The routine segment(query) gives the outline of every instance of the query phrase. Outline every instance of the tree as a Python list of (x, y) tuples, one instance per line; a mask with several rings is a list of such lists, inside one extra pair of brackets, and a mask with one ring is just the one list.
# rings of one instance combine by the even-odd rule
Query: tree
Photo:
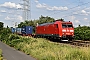
[(8, 26), (7, 24), (7, 28), (10, 28)]
[(41, 15), (41, 17), (39, 17), (39, 20), (40, 21), (36, 22), (40, 24), (47, 23), (55, 22), (54, 18), (49, 17), (47, 16), (45, 17)]
[(90, 40), (90, 27), (86, 26), (80, 26), (80, 25), (74, 29), (75, 31), (75, 39), (82, 40)]
[(64, 19), (60, 18), (62, 19), (57, 19), (57, 20), (65, 22)]
[(18, 24), (18, 28), (22, 28), (23, 26), (27, 26), (26, 25), (24, 22), (20, 22), (22, 23)]
[(0, 23), (0, 32), (2, 30), (4, 25), (3, 24), (5, 23), (1, 22)]

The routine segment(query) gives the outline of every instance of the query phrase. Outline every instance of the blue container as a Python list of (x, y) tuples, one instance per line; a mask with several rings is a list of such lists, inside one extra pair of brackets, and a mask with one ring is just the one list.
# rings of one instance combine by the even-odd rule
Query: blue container
[(16, 28), (16, 33), (18, 34), (22, 34), (21, 31), (22, 28)]
[(31, 26), (27, 26), (23, 27), (21, 32), (23, 33), (21, 34), (27, 34), (25, 35), (32, 34), (33, 30), (33, 27)]
[(14, 33), (16, 32), (16, 29), (15, 28), (11, 28), (11, 32)]

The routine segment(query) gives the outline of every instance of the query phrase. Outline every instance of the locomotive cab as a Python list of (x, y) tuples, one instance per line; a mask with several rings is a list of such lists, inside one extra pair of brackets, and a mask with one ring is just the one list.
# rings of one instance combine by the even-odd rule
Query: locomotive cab
[(66, 39), (71, 40), (74, 38), (74, 28), (72, 23), (70, 22), (62, 22), (62, 39), (68, 38)]

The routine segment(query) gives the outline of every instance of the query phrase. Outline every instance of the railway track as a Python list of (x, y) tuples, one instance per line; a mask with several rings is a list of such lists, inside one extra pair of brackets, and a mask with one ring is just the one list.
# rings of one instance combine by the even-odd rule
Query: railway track
[(80, 47), (90, 47), (90, 41), (78, 40), (69, 41), (65, 40), (66, 41), (60, 41), (52, 39), (49, 39), (50, 41), (57, 42), (61, 43), (63, 46), (63, 44), (75, 46)]
[(90, 41), (85, 41), (79, 40), (76, 40), (72, 41), (67, 42), (71, 45), (79, 46), (84, 47), (90, 47)]

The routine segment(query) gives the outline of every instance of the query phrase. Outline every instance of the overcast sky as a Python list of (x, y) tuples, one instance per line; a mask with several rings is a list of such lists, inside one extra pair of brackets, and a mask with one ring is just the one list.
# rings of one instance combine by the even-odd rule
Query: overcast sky
[[(90, 24), (90, 19), (89, 21), (90, 17), (90, 1), (88, 0), (31, 0), (31, 5), (30, 3), (31, 9), (30, 8), (31, 12), (31, 19), (38, 19), (41, 15), (45, 16), (49, 16), (54, 18), (57, 19), (64, 18), (65, 21), (72, 21), (74, 25), (74, 26), (78, 26), (79, 24), (81, 25), (85, 25), (89, 26)], [(3, 0), (1, 1), (0, 2), (0, 22), (4, 22), (4, 26), (8, 26), (7, 25), (11, 27), (12, 27), (15, 22), (19, 23), (22, 22), (23, 22), (22, 15), (22, 10), (18, 9), (23, 7), (19, 4), (22, 3), (22, 0)]]

